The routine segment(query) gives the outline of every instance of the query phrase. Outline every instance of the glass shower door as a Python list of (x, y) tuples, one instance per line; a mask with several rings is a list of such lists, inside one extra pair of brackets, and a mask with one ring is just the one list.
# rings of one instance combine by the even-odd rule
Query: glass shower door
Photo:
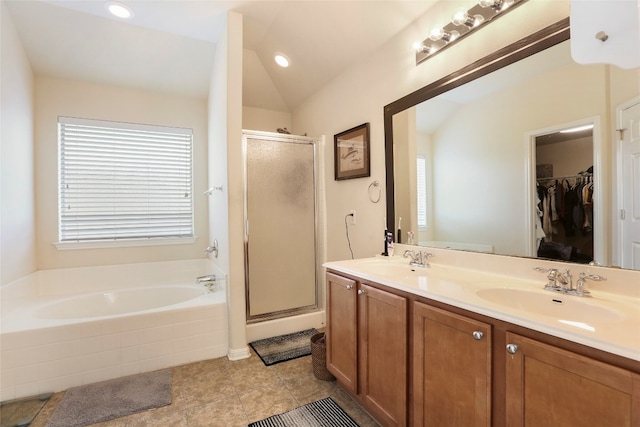
[(257, 133), (244, 135), (246, 165), (245, 198), (245, 264), (247, 299), (247, 319), (251, 321), (281, 317), (317, 308), (316, 203), (315, 178), (315, 139)]

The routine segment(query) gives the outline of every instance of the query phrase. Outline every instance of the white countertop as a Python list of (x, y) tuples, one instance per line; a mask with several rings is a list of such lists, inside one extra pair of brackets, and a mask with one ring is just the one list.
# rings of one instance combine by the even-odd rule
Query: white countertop
[(547, 276), (541, 275), (536, 281), (510, 276), (506, 276), (431, 262), (431, 267), (410, 267), (407, 259), (397, 257), (376, 257), (324, 263), (324, 268), (359, 277), (366, 280), (518, 325), (635, 360), (640, 361), (640, 298), (595, 290), (591, 291), (591, 298), (569, 295), (543, 290)]

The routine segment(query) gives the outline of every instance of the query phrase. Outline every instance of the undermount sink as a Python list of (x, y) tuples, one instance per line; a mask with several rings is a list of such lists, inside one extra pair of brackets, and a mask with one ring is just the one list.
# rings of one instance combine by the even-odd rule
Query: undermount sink
[(622, 314), (617, 310), (595, 304), (588, 299), (575, 296), (567, 295), (546, 291), (533, 291), (505, 288), (491, 288), (476, 291), (477, 295), (484, 300), (522, 311), (556, 318), (559, 322), (580, 327), (597, 324), (602, 322), (607, 323), (618, 321), (622, 319)]
[(409, 266), (408, 261), (406, 264), (390, 263), (369, 263), (363, 268), (371, 274), (393, 278), (416, 277), (426, 275), (430, 267)]

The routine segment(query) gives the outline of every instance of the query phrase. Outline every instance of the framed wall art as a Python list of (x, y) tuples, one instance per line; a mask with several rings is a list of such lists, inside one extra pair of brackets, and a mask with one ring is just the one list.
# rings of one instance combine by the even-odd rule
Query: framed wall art
[(365, 123), (335, 135), (334, 136), (334, 150), (335, 180), (341, 180), (365, 177), (370, 176), (370, 140), (369, 123)]

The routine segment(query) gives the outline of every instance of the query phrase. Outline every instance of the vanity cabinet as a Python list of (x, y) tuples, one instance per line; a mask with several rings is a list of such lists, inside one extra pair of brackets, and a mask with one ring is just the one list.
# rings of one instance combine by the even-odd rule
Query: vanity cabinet
[(385, 426), (407, 426), (407, 334), (408, 328), (407, 299), (361, 282), (327, 272), (327, 367), (345, 389), (351, 392), (362, 405), (380, 422)]
[(435, 427), (450, 426), (491, 426), (491, 406), (492, 346), (491, 325), (418, 302), (413, 302), (413, 329), (412, 373), (412, 418), (414, 426), (431, 426)]
[(640, 363), (510, 323), (351, 276), (327, 272), (327, 366), (346, 390), (384, 426), (448, 426), (545, 427), (549, 426), (576, 427), (591, 426), (640, 427)]
[(357, 385), (358, 376), (357, 361), (357, 281), (333, 274), (327, 273), (326, 287), (327, 297), (326, 312), (327, 316), (326, 341), (326, 362), (328, 370), (334, 375), (339, 383), (348, 391), (354, 394), (358, 392)]
[(565, 427), (600, 426), (640, 426), (640, 376), (629, 371), (513, 333), (507, 332), (506, 387), (506, 425), (511, 426), (561, 426)]

